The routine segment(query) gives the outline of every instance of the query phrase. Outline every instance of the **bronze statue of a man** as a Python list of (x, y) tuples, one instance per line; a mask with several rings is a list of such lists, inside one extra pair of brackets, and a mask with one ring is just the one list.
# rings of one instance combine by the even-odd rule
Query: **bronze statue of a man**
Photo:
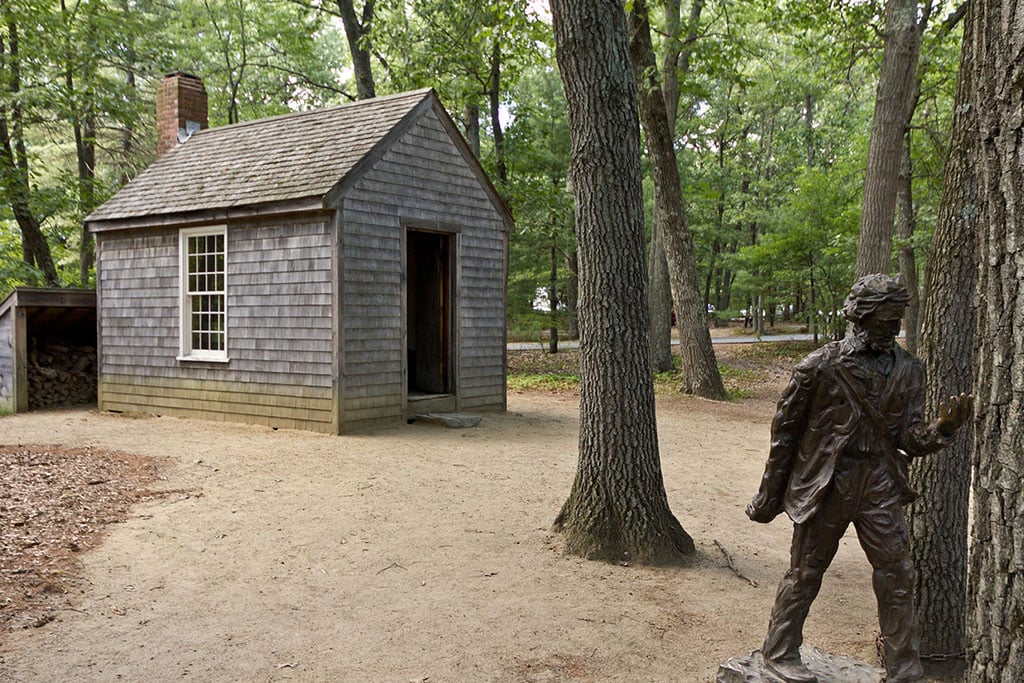
[(897, 279), (884, 275), (869, 275), (855, 282), (845, 303), (844, 314), (853, 327), (842, 341), (830, 343), (807, 356), (796, 367), (773, 420), (770, 451), (759, 490), (746, 510), (752, 520), (767, 524), (784, 510), (794, 523), (790, 568), (781, 580), (762, 651), (766, 669), (788, 683), (811, 683), (817, 680), (800, 659), (803, 623), (846, 529), (852, 523), (873, 571), (888, 683), (916, 681), (923, 677), (913, 602), (913, 570), (909, 554), (909, 537), (901, 506), (918, 497), (907, 478), (908, 458), (932, 453), (946, 446), (973, 409), (971, 395), (951, 397), (934, 421), (926, 424), (923, 413), (925, 376), (921, 363), (895, 343), (909, 294)]

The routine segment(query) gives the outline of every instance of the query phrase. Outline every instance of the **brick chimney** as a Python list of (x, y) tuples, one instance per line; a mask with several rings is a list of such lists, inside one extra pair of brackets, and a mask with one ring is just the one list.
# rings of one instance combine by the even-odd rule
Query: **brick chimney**
[(186, 140), (194, 132), (208, 127), (208, 113), (207, 94), (201, 78), (180, 72), (174, 72), (164, 76), (158, 87), (156, 102), (157, 130), (157, 158)]

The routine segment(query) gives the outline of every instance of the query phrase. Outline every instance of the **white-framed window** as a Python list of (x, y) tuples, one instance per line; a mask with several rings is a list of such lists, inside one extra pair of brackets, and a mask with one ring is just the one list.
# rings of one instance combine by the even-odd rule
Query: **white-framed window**
[(180, 230), (181, 332), (181, 360), (227, 361), (227, 328), (226, 225), (186, 229)]

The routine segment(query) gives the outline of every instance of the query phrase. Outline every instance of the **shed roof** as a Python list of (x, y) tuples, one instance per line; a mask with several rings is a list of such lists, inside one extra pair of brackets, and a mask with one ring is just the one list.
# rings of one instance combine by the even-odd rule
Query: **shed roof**
[(166, 153), (87, 218), (93, 230), (103, 229), (103, 223), (171, 214), (176, 215), (325, 197), (332, 189), (346, 180), (371, 154), (433, 105), (441, 116), (503, 213), (508, 213), (431, 88), (400, 93), (313, 111), (296, 113), (197, 131), (187, 142)]

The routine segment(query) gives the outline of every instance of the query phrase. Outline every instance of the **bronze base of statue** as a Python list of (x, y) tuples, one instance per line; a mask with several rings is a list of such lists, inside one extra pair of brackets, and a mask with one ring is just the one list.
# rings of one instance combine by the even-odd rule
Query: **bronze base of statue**
[[(819, 683), (881, 683), (884, 679), (884, 671), (849, 657), (830, 654), (817, 648), (805, 646), (800, 649), (802, 662)], [(749, 655), (729, 660), (720, 665), (715, 683), (791, 683), (772, 672), (766, 667), (760, 650), (756, 650)]]

